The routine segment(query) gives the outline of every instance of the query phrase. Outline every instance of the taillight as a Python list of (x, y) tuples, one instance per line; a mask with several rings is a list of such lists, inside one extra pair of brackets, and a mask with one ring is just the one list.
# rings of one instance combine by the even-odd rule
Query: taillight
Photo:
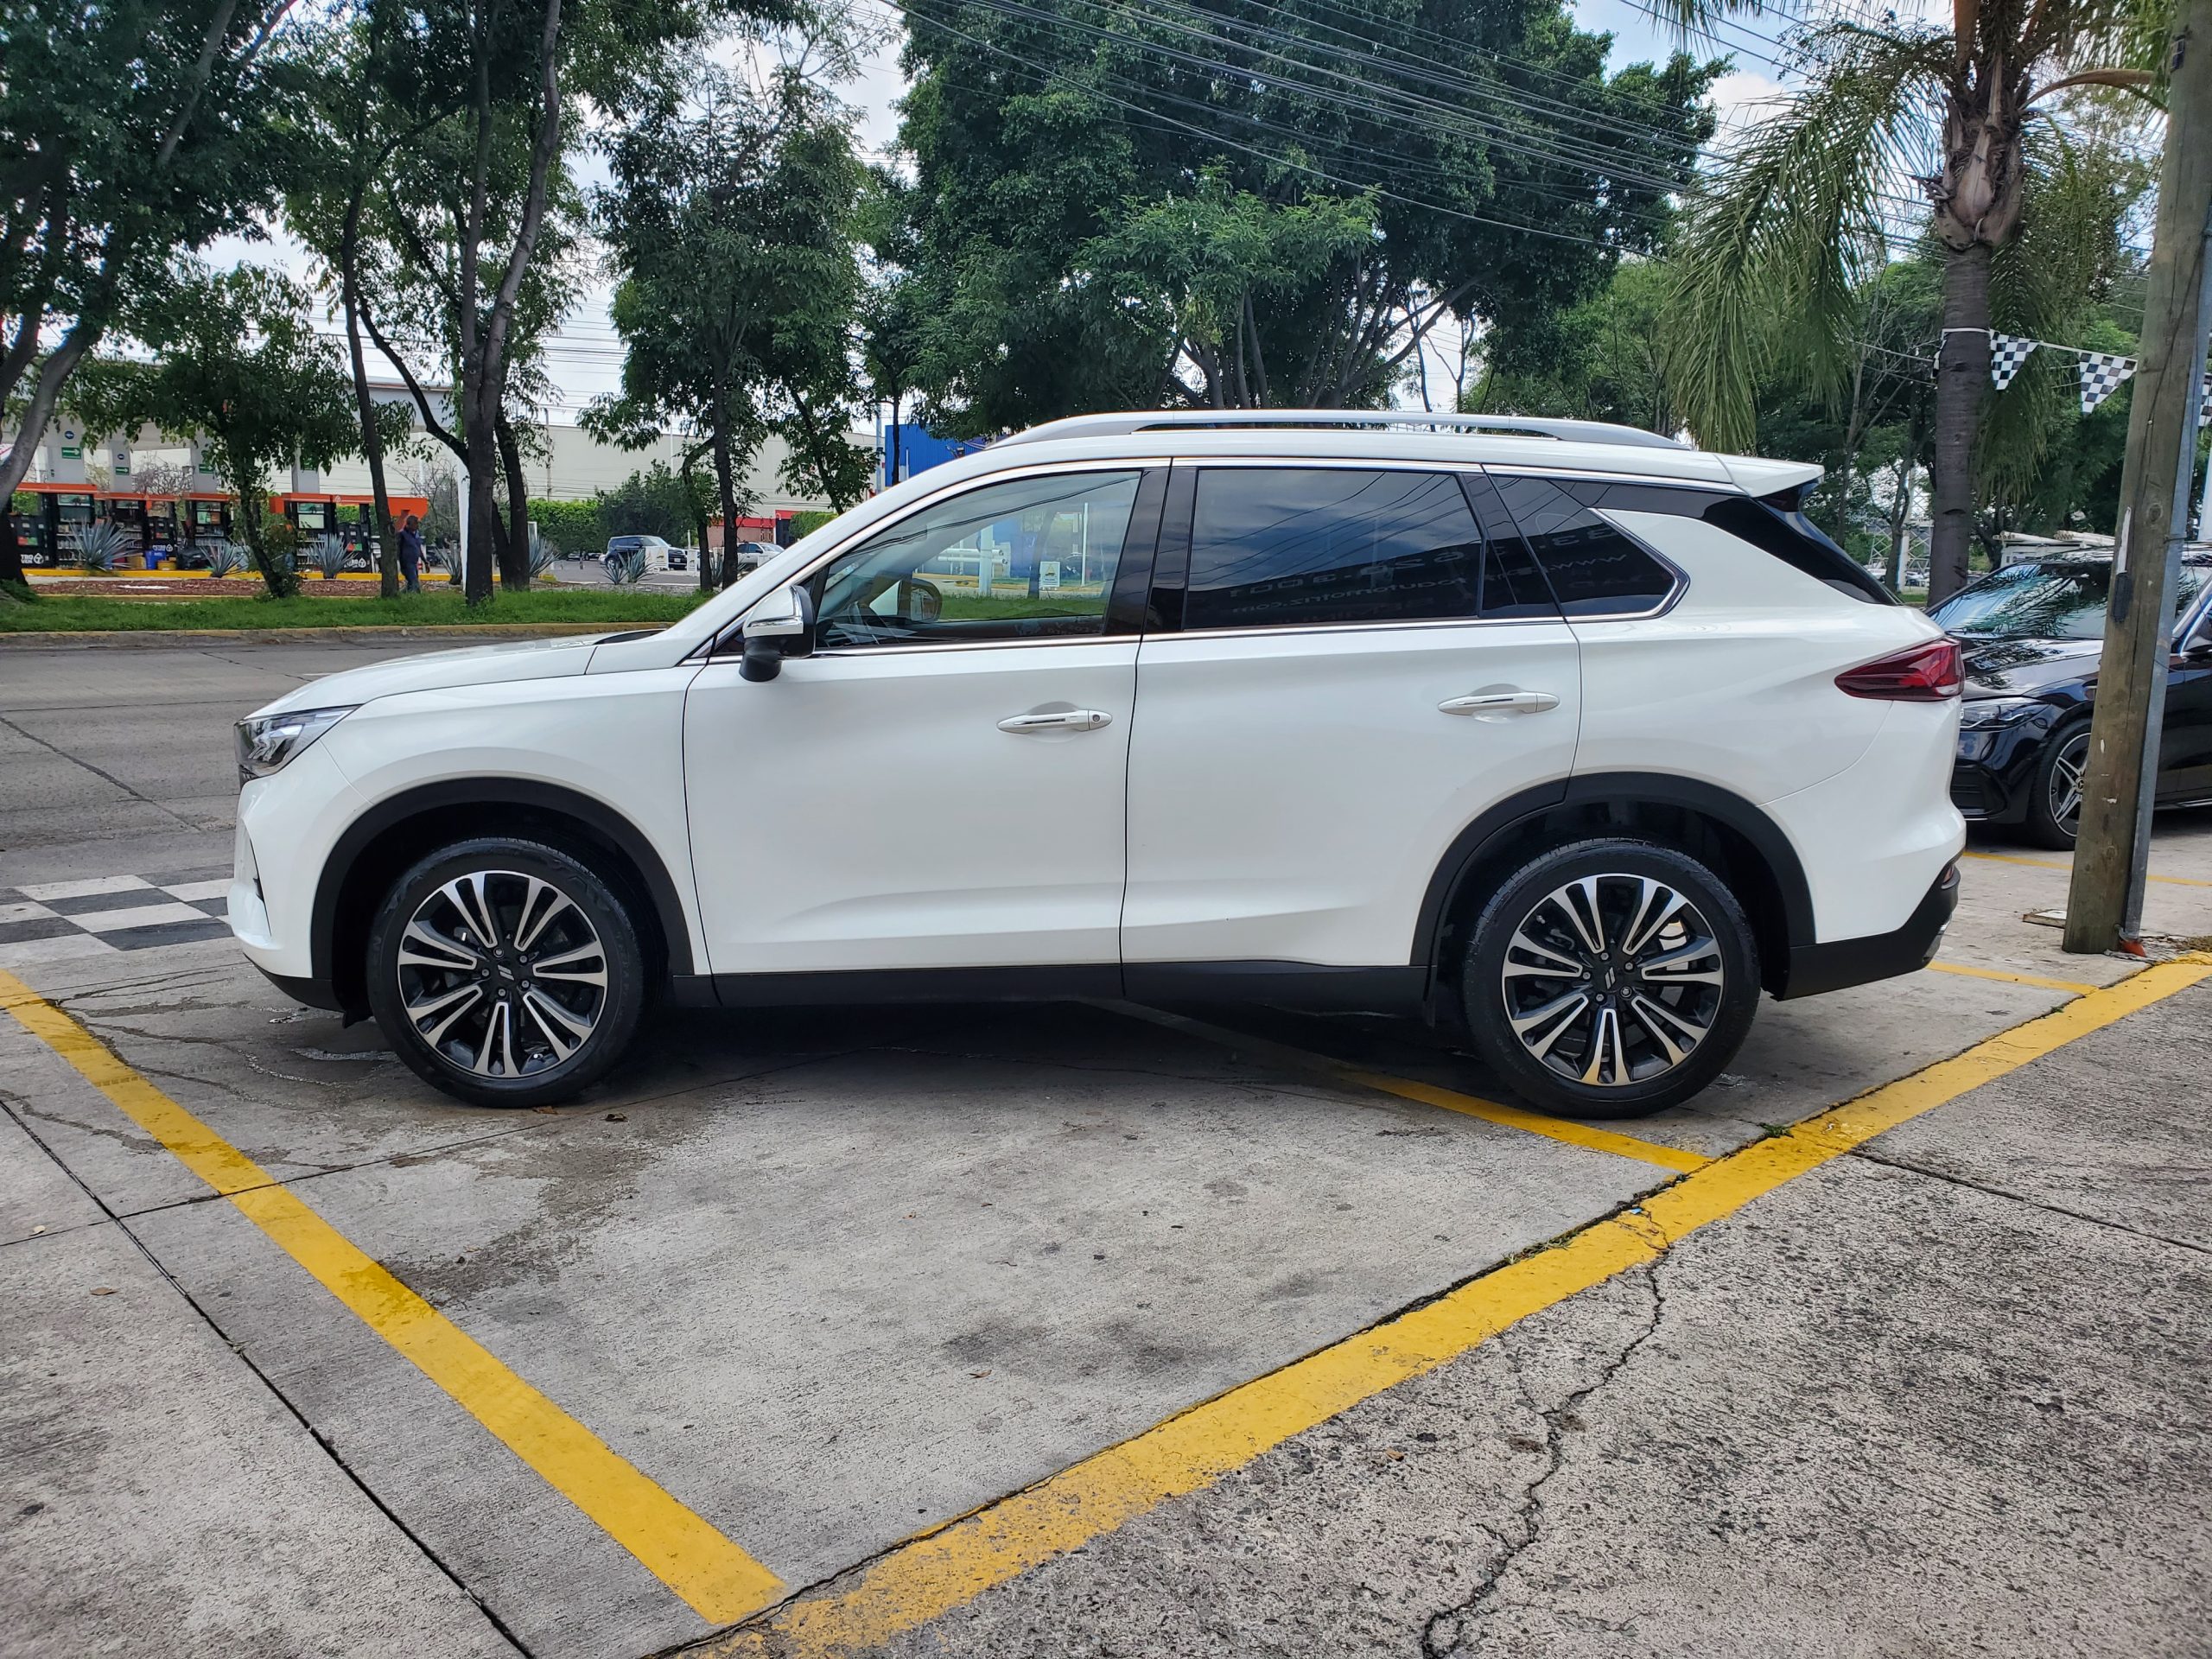
[(1836, 677), (1837, 687), (1850, 695), (1866, 698), (1921, 702), (1939, 702), (1960, 696), (1964, 676), (1957, 642), (1948, 639), (1917, 645), (1847, 671)]

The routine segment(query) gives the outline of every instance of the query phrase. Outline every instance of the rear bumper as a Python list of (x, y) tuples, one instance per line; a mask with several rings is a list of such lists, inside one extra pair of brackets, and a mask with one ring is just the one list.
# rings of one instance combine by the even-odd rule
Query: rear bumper
[(1933, 958), (1959, 899), (1960, 876), (1956, 862), (1948, 865), (1904, 925), (1891, 932), (1827, 943), (1793, 946), (1783, 984), (1775, 992), (1778, 1001), (1816, 995), (1919, 970)]

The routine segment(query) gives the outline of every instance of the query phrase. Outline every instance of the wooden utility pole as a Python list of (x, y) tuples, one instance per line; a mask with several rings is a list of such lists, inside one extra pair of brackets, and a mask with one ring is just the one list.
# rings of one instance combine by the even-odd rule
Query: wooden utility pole
[(2134, 938), (2139, 928), (2181, 545), (2186, 536), (2199, 399), (2212, 315), (2212, 0), (2184, 0), (2171, 44), (2168, 118), (2157, 221), (2123, 472), (2120, 519), (2063, 940), (2071, 953), (2101, 953)]

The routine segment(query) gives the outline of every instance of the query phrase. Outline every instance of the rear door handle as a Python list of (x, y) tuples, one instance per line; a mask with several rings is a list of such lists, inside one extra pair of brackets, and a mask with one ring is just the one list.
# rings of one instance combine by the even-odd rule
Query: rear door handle
[(1557, 696), (1543, 691), (1515, 690), (1470, 695), (1446, 700), (1438, 705), (1440, 711), (1455, 715), (1513, 714), (1545, 712), (1556, 708), (1560, 701)]
[(1111, 716), (1108, 712), (1093, 709), (1072, 709), (1060, 711), (1028, 713), (1010, 716), (998, 722), (998, 729), (1010, 734), (1020, 734), (1065, 729), (1094, 730), (1109, 724)]

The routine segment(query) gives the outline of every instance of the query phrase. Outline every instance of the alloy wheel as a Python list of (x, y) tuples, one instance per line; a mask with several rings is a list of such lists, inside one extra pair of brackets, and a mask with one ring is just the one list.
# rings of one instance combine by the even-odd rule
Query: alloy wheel
[(2049, 809), (2053, 822), (2070, 836), (2077, 832), (2089, 734), (2086, 730), (2068, 740), (2054, 758), (2049, 781)]
[(1501, 991), (1510, 1030), (1529, 1054), (1557, 1075), (1586, 1085), (1612, 1088), (1646, 1083), (1681, 1066), (1710, 1032), (1721, 1010), (1726, 983), (1722, 949), (1706, 918), (1684, 893), (1663, 881), (1641, 874), (1603, 874), (1581, 877), (1552, 891), (1530, 908), (1513, 932), (1501, 969)]
[(597, 1027), (608, 999), (608, 960), (597, 931), (574, 899), (539, 876), (493, 869), (472, 873), (445, 882), (421, 900), (404, 931), (397, 957), (397, 987), (404, 1018), (423, 1043), (448, 1065), (480, 1078), (507, 1079), (544, 1076), (565, 1065), (583, 1050)]

